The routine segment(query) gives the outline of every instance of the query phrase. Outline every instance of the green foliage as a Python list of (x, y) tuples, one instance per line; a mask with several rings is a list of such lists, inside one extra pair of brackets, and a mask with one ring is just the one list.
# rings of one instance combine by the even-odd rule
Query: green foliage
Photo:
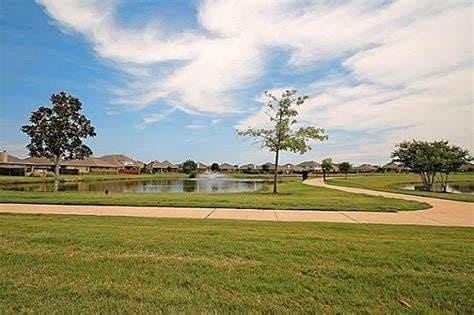
[(266, 163), (262, 165), (262, 172), (264, 173), (268, 173), (270, 170), (270, 165), (267, 163)]
[(218, 163), (212, 163), (211, 168), (210, 168), (212, 172), (218, 172), (220, 170), (219, 165)]
[(332, 170), (334, 167), (333, 163), (331, 158), (325, 158), (322, 162), (321, 167), (324, 171), (328, 172)]
[(348, 162), (343, 162), (339, 164), (339, 171), (344, 173), (347, 174), (352, 167), (352, 165)]
[(53, 94), (50, 99), (52, 104), (52, 108), (42, 106), (36, 111), (31, 114), (30, 120), (30, 124), (22, 126), (21, 130), (30, 137), (30, 142), (27, 146), (30, 156), (39, 157), (46, 157), (53, 160), (58, 158), (73, 159), (80, 159), (88, 156), (92, 154), (91, 149), (82, 143), (82, 139), (95, 136), (95, 130), (90, 121), (85, 116), (80, 113), (83, 104), (76, 98), (64, 92), (57, 94)]
[(392, 153), (392, 157), (395, 162), (399, 162), (402, 166), (406, 167), (421, 175), (425, 191), (432, 191), (433, 186), (437, 173), (443, 173), (440, 178), (442, 186), (446, 187), (447, 183), (447, 174), (458, 170), (460, 166), (472, 160), (472, 158), (467, 150), (462, 149), (461, 147), (449, 144), (448, 141), (436, 141), (430, 142), (413, 140), (411, 141), (406, 141), (396, 145), (396, 149)]
[(50, 99), (53, 108), (42, 106), (36, 111), (31, 113), (30, 124), (22, 126), (21, 130), (28, 135), (30, 139), (30, 143), (26, 146), (29, 151), (29, 155), (35, 157), (45, 157), (51, 159), (55, 164), (55, 192), (59, 181), (59, 170), (62, 159), (81, 159), (92, 154), (92, 150), (82, 142), (82, 139), (96, 136), (95, 130), (90, 121), (81, 113), (82, 104), (79, 99), (63, 92), (52, 95)]
[(270, 100), (266, 103), (267, 113), (272, 127), (268, 128), (260, 128), (260, 129), (249, 127), (245, 130), (237, 130), (238, 134), (242, 136), (247, 136), (261, 140), (262, 147), (266, 147), (270, 152), (275, 152), (274, 187), (274, 192), (277, 193), (277, 173), (279, 154), (280, 151), (289, 151), (302, 154), (312, 149), (308, 143), (310, 140), (316, 140), (323, 141), (328, 139), (324, 133), (324, 129), (312, 127), (313, 126), (296, 128), (294, 127), (297, 122), (296, 118), (298, 115), (297, 107), (302, 106), (309, 96), (296, 96), (296, 90), (287, 90), (278, 98), (266, 90), (265, 94)]
[(197, 163), (192, 160), (189, 159), (183, 163), (182, 166), (182, 171), (187, 174), (191, 174), (197, 170)]

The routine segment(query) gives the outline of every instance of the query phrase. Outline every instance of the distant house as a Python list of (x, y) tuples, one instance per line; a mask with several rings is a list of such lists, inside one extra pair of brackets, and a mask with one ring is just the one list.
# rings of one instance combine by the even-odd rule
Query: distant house
[(8, 152), (4, 150), (4, 151), (0, 152), (0, 175), (20, 176), (24, 176), (26, 171), (26, 167), (23, 161), (23, 160), (9, 154)]
[(197, 162), (197, 171), (201, 173), (204, 172), (208, 171), (209, 170), (209, 166), (201, 162)]
[(286, 163), (278, 167), (278, 170), (280, 170), (284, 173), (286, 174), (290, 174), (294, 172), (295, 172), (295, 165), (294, 165), (290, 163)]
[(398, 164), (393, 161), (390, 162), (382, 166), (382, 170), (385, 172), (400, 172), (402, 169)]
[(62, 169), (61, 167), (62, 173), (80, 174), (89, 173), (108, 173), (113, 174), (119, 172), (119, 168), (115, 165), (105, 160), (99, 158), (93, 157), (86, 157), (82, 159), (66, 160), (61, 163)]
[(179, 167), (176, 165), (166, 160), (162, 162), (156, 160), (149, 163), (146, 168), (149, 170), (153, 173), (162, 172), (177, 172)]
[(100, 158), (100, 159), (108, 162), (118, 168), (119, 172), (123, 173), (138, 174), (139, 174), (141, 170), (144, 166), (144, 164), (145, 163), (134, 160), (129, 157), (122, 154), (116, 154), (112, 155), (105, 155), (101, 157)]
[(303, 162), (298, 164), (297, 166), (301, 167), (302, 169), (303, 170), (311, 172), (320, 172), (322, 171), (321, 164), (317, 162), (313, 161), (305, 161)]
[(362, 164), (358, 166), (353, 168), (353, 172), (354, 171), (358, 173), (362, 173), (375, 172), (379, 169), (379, 167), (375, 165), (366, 164)]
[(257, 167), (256, 165), (252, 163), (247, 163), (249, 164), (244, 164), (239, 166), (238, 168), (240, 172), (257, 172)]
[(228, 163), (223, 163), (219, 165), (219, 171), (223, 173), (230, 173), (234, 172), (238, 170), (238, 167), (234, 165), (232, 165)]
[(466, 163), (462, 165), (459, 169), (460, 172), (470, 172), (474, 171), (474, 164), (472, 163)]

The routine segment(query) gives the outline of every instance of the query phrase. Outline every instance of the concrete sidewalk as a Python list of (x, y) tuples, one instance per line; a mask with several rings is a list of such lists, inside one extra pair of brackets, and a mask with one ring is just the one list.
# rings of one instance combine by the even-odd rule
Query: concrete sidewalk
[(361, 189), (327, 185), (320, 179), (310, 179), (305, 184), (356, 193), (419, 201), (431, 204), (433, 208), (425, 210), (396, 212), (396, 213), (378, 212), (344, 211), (273, 210), (243, 209), (205, 208), (142, 207), (122, 206), (99, 206), (65, 205), (15, 204), (0, 204), (0, 212), (7, 213), (51, 214), (118, 216), (173, 218), (220, 219), (279, 221), (333, 222), (354, 223), (368, 223), (449, 226), (465, 226), (470, 227), (474, 226), (474, 204), (470, 203), (390, 193)]

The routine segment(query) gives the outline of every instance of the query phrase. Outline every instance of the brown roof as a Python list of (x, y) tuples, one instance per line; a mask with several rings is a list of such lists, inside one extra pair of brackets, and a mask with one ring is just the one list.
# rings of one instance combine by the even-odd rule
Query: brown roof
[(172, 168), (174, 169), (179, 167), (166, 160), (162, 162), (158, 161), (159, 160), (155, 160), (151, 162), (150, 162), (147, 167), (150, 168), (154, 168), (163, 169)]
[(45, 157), (29, 157), (22, 160), (25, 164), (44, 165), (54, 165), (54, 162), (51, 160)]
[(362, 164), (358, 166), (353, 168), (355, 170), (372, 171), (374, 171), (378, 169), (378, 166), (367, 164)]
[(256, 165), (252, 163), (248, 163), (250, 164), (246, 164), (239, 166), (239, 169), (256, 169)]
[[(23, 161), (23, 160), (18, 158), (14, 156), (9, 154), (7, 151), (2, 151), (4, 152), (0, 152), (0, 163), (11, 163), (9, 164), (15, 163), (13, 164), (22, 163)], [(6, 155), (6, 162), (4, 162), (5, 157)]]
[(306, 161), (299, 163), (297, 166), (307, 169), (314, 168), (312, 169), (318, 168), (322, 167), (321, 166), (318, 162), (312, 161)]
[(219, 169), (231, 169), (233, 170), (237, 168), (237, 167), (228, 163), (223, 163), (219, 165)]
[(116, 166), (121, 167), (125, 167), (129, 166), (136, 167), (141, 167), (140, 163), (134, 160), (129, 157), (122, 154), (117, 154), (115, 155), (105, 155), (100, 157), (100, 159), (104, 160)]
[(99, 158), (93, 157), (86, 157), (82, 159), (66, 160), (64, 161), (60, 164), (67, 166), (77, 166), (94, 167), (113, 168), (117, 167), (117, 166), (105, 160)]
[(172, 163), (167, 160), (163, 161), (162, 163), (165, 167), (166, 168), (170, 168), (177, 169), (178, 167), (178, 166)]

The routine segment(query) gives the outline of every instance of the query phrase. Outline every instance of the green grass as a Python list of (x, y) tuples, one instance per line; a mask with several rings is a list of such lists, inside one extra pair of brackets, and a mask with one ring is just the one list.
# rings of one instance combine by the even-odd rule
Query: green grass
[[(433, 192), (412, 191), (401, 189), (399, 188), (404, 184), (421, 184), (421, 180), (418, 174), (395, 174), (351, 175), (347, 178), (341, 177), (329, 178), (326, 183), (330, 184), (344, 186), (370, 189), (415, 195), (453, 200), (470, 202), (474, 202), (474, 194), (468, 194), (440, 193)], [(474, 173), (457, 173), (449, 176), (450, 180), (450, 183), (469, 182), (474, 183)]]
[[(254, 222), (234, 221), (30, 215), (16, 215), (2, 214), (0, 218), (0, 313), (174, 313), (178, 312), (195, 313), (401, 313), (459, 313), (470, 314), (474, 312), (473, 246), (474, 228), (464, 228), (310, 223)], [(408, 302), (413, 308), (408, 309), (399, 304), (399, 299)]]
[(325, 210), (391, 211), (425, 209), (431, 207), (427, 204), (411, 201), (348, 193), (336, 190), (309, 186), (295, 181), (281, 183), (279, 187), (280, 193), (276, 195), (272, 194), (268, 187), (260, 191), (248, 193), (145, 193), (112, 193), (106, 194), (95, 192), (36, 192), (0, 190), (0, 203), (22, 203), (57, 204), (104, 205), (157, 206), (186, 207), (237, 208), (278, 209)]

